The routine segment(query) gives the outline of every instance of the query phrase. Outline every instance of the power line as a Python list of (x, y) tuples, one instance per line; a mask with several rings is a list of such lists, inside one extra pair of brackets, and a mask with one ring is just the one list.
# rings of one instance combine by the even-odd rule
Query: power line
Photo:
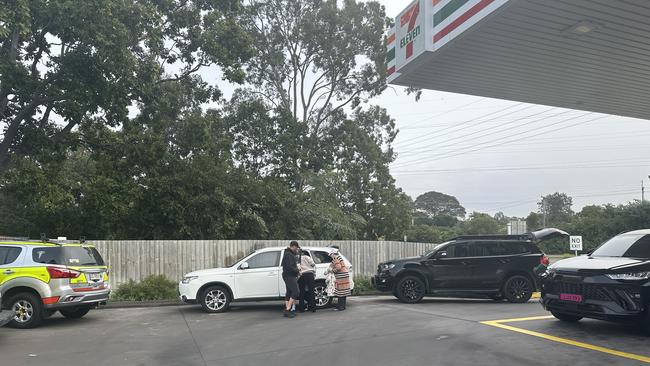
[[(394, 174), (399, 175), (410, 175), (431, 174), (454, 173), (485, 172), (508, 171), (546, 170), (561, 169), (581, 169), (621, 167), (642, 167), (650, 164), (650, 160), (635, 160), (623, 159), (625, 160), (602, 161), (580, 162), (569, 163), (566, 165), (554, 165), (542, 166), (536, 165), (508, 167), (509, 166), (485, 167), (475, 167), (451, 169), (429, 169), (417, 170), (393, 171)], [(635, 165), (627, 164), (619, 164), (620, 162), (627, 163), (639, 163)]]
[[(550, 130), (527, 136), (521, 137), (491, 145), (486, 145), (480, 146), (475, 149), (467, 151), (463, 149), (457, 149), (442, 154), (430, 156), (432, 158), (423, 158), (398, 167), (410, 166), (424, 160), (435, 161), (465, 154), (486, 149), (487, 148), (501, 146), (513, 142), (521, 141), (525, 138), (529, 138), (538, 136), (553, 132), (562, 130), (584, 124), (608, 117), (609, 116), (601, 116), (592, 119), (561, 127), (556, 129)], [(535, 129), (525, 131), (518, 133), (504, 136), (494, 140), (483, 142), (480, 144), (485, 144), (495, 142), (505, 138), (521, 136), (522, 135), (529, 132), (535, 131)], [(570, 118), (542, 127), (546, 128), (566, 122), (575, 118)], [(587, 113), (576, 118), (581, 118), (592, 113)]]
[[(615, 139), (627, 139), (635, 137), (641, 138), (650, 136), (650, 131), (647, 133), (637, 133), (632, 135), (624, 134), (603, 134), (591, 135), (592, 137), (581, 138), (589, 135), (582, 135), (574, 137), (551, 137), (532, 139), (528, 139), (523, 143), (513, 143), (508, 146), (530, 146), (534, 144), (548, 142), (544, 146), (545, 149), (549, 147), (553, 143), (563, 143), (563, 147), (568, 142), (572, 143), (577, 142), (610, 142)], [(604, 148), (601, 144), (597, 147), (600, 149), (609, 149), (610, 147), (625, 146), (631, 146), (628, 144), (624, 145), (606, 145)], [(455, 147), (462, 148), (474, 147), (477, 144), (459, 144)], [(399, 155), (406, 154), (411, 155), (418, 150), (409, 150), (404, 152), (400, 152)], [(649, 146), (645, 140), (642, 143), (647, 146)], [(593, 138), (593, 137), (608, 136), (601, 138)]]
[[(497, 111), (486, 114), (480, 117), (471, 119), (438, 131), (437, 131), (405, 140), (396, 142), (394, 145), (397, 146), (413, 141), (428, 137), (433, 136), (442, 132), (462, 126), (475, 121), (495, 114), (500, 113), (509, 109), (522, 105), (524, 103), (518, 103), (518, 104), (506, 107)], [(520, 110), (508, 113), (499, 117), (498, 117), (484, 121), (478, 121), (482, 123), (487, 122), (530, 108), (534, 106), (527, 106)]]
[[(479, 140), (486, 137), (511, 130), (512, 129), (498, 129), (512, 124), (546, 113), (556, 108), (552, 108), (547, 110), (507, 122), (470, 133), (466, 135), (454, 137), (446, 140), (440, 141), (440, 145), (435, 148), (425, 150), (421, 150), (420, 153), (423, 153), (435, 151), (440, 148), (444, 148), (452, 146), (457, 148), (458, 144), (449, 144), (449, 142), (463, 139), (468, 142)], [(552, 118), (558, 117), (558, 116), (572, 112), (573, 111), (563, 111), (552, 116), (534, 120), (533, 121), (527, 122), (515, 127), (515, 128), (519, 128)], [(488, 133), (469, 139), (466, 138), (486, 131), (491, 131)], [(416, 150), (408, 150), (405, 152), (412, 152)]]

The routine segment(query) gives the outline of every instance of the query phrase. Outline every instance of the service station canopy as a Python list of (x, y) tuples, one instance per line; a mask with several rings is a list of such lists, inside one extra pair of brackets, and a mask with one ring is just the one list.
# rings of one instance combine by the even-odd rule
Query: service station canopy
[(415, 0), (395, 19), (395, 28), (387, 35), (387, 56), (388, 80), (391, 84), (524, 102), (632, 117), (650, 119), (650, 0)]

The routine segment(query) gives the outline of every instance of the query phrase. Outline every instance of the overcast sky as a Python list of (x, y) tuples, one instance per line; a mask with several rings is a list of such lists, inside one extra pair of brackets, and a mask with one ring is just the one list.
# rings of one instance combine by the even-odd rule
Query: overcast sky
[[(591, 113), (434, 91), (424, 91), (418, 103), (400, 87), (391, 87), (373, 102), (387, 108), (400, 130), (394, 147), (399, 156), (391, 168), (399, 186), (414, 198), (426, 191), (435, 190), (456, 196), (468, 210), (494, 213), (501, 211), (511, 216), (525, 216), (535, 209), (541, 195), (557, 192), (564, 192), (574, 197), (574, 210), (579, 211), (585, 204), (624, 203), (641, 198), (641, 181), (644, 177), (646, 186), (650, 186), (650, 121)], [(386, 6), (388, 16), (394, 17), (409, 4), (410, 0), (378, 0)]]

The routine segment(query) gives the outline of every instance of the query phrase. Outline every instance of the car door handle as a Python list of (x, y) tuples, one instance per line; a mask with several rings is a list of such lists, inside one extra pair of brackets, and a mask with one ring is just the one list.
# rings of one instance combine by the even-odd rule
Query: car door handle
[(272, 271), (273, 272), (269, 272), (268, 275), (269, 276), (275, 276), (279, 273), (278, 272)]
[(13, 274), (16, 272), (12, 270), (6, 270), (2, 272), (4, 273), (2, 274), (9, 275)]
[(464, 265), (468, 265), (468, 262), (464, 261), (461, 261), (461, 264)]
[(500, 262), (503, 263), (508, 263), (512, 261), (509, 259), (500, 259)]

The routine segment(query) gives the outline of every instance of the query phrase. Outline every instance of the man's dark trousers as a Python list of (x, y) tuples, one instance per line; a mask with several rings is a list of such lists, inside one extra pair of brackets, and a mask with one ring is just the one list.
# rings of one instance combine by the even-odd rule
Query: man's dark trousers
[(298, 308), (302, 310), (307, 309), (304, 305), (308, 304), (308, 310), (315, 310), (315, 273), (303, 273), (299, 279), (298, 283), (300, 291), (300, 299)]

